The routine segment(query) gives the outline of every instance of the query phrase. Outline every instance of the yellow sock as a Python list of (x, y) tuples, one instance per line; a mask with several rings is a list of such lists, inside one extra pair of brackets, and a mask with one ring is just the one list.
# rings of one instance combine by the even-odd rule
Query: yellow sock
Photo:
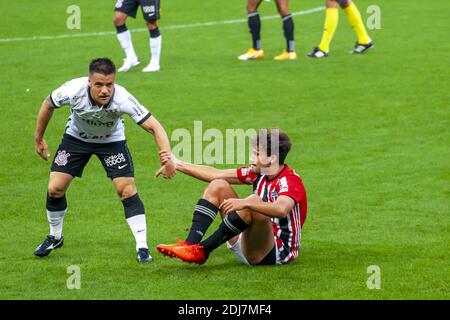
[(319, 49), (325, 52), (329, 52), (329, 47), (333, 37), (338, 25), (339, 16), (338, 9), (336, 8), (327, 8), (326, 10), (326, 14), (324, 26), (324, 30), (323, 34), (322, 39), (319, 45)]
[(368, 35), (364, 25), (359, 11), (355, 4), (352, 1), (351, 3), (348, 7), (344, 9), (344, 11), (351, 25), (355, 31), (357, 35), (358, 39), (358, 43), (362, 44), (366, 44), (370, 42), (371, 41)]

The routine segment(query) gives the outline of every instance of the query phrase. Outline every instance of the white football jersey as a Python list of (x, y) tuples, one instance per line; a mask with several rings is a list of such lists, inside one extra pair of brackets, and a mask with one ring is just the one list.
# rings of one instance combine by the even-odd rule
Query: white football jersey
[(65, 132), (70, 135), (85, 142), (105, 143), (125, 140), (124, 120), (120, 117), (124, 114), (128, 114), (138, 125), (142, 123), (151, 116), (151, 113), (134, 98), (126, 89), (116, 83), (113, 95), (108, 105), (103, 107), (96, 105), (90, 95), (87, 76), (69, 81), (51, 93), (50, 98), (55, 109), (67, 104), (71, 106), (71, 114), (67, 123)]

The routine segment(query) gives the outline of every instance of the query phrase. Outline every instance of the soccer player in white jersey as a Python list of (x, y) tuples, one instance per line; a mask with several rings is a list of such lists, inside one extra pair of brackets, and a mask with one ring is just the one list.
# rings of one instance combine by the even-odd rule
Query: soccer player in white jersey
[(126, 55), (123, 65), (117, 70), (120, 72), (126, 72), (132, 68), (140, 64), (140, 62), (135, 52), (130, 31), (126, 28), (126, 20), (128, 16), (135, 18), (137, 13), (138, 7), (140, 6), (150, 34), (150, 48), (151, 58), (150, 63), (141, 71), (146, 72), (156, 72), (160, 70), (160, 59), (162, 43), (162, 39), (157, 22), (160, 18), (160, 0), (117, 0), (115, 7), (115, 12), (113, 21), (116, 28), (117, 36), (118, 40)]
[[(153, 135), (159, 151), (170, 152), (170, 145), (166, 132), (157, 119), (124, 88), (115, 83), (116, 68), (113, 62), (106, 58), (93, 59), (89, 66), (89, 77), (73, 79), (52, 92), (44, 101), (39, 111), (35, 133), (35, 150), (43, 160), (48, 160), (50, 153), (43, 136), (54, 111), (65, 105), (70, 105), (71, 111), (62, 141), (53, 159), (49, 180), (46, 207), (50, 233), (33, 254), (41, 257), (46, 256), (54, 249), (61, 247), (64, 241), (62, 233), (63, 220), (67, 211), (66, 192), (74, 177), (81, 177), (84, 168), (92, 155), (96, 155), (100, 160), (108, 176), (111, 180), (123, 204), (126, 219), (135, 238), (138, 262), (151, 262), (152, 258), (148, 249), (146, 219), (144, 206), (138, 195), (135, 184), (133, 163), (125, 139), (123, 115), (128, 115), (147, 132)], [(165, 178), (172, 178), (176, 173), (173, 161), (165, 160), (160, 159), (165, 168), (163, 174)]]
[[(298, 257), (300, 249), (301, 230), (307, 214), (307, 205), (306, 192), (301, 179), (284, 161), (291, 147), (291, 143), (287, 135), (278, 129), (261, 129), (254, 142), (254, 151), (250, 166), (237, 169), (220, 170), (212, 167), (189, 164), (175, 159), (176, 169), (195, 178), (209, 183), (195, 208), (191, 227), (186, 240), (171, 244), (161, 244), (157, 246), (158, 251), (165, 255), (180, 258), (183, 262), (202, 264), (207, 260), (211, 252), (226, 242), (243, 263), (251, 265), (276, 265), (289, 263)], [(242, 184), (253, 185), (253, 194), (244, 199), (239, 199), (231, 184)], [(219, 209), (223, 220), (218, 229), (209, 237), (202, 241), (204, 234), (214, 220)], [(174, 159), (173, 155), (163, 152), (163, 161)]]

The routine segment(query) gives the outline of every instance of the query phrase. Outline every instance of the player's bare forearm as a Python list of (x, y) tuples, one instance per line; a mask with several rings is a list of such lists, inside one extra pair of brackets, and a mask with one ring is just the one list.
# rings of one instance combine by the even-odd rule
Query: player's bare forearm
[(35, 150), (42, 159), (48, 160), (50, 153), (48, 149), (48, 145), (44, 139), (44, 134), (50, 120), (52, 116), (54, 107), (50, 101), (49, 97), (47, 97), (42, 104), (37, 117), (37, 122), (34, 137)]
[(159, 151), (160, 162), (163, 167), (158, 171), (156, 175), (163, 174), (164, 178), (169, 179), (176, 175), (175, 164), (171, 158), (163, 159), (162, 154), (167, 153), (171, 154), (171, 149), (169, 140), (166, 132), (163, 127), (155, 117), (152, 116), (143, 123), (141, 125), (143, 128), (154, 136), (155, 142), (160, 152)]
[(232, 169), (218, 169), (213, 167), (202, 165), (197, 165), (185, 162), (179, 160), (175, 160), (177, 170), (185, 174), (193, 177), (202, 181), (209, 182), (218, 179), (222, 179), (227, 181), (233, 184), (241, 184), (237, 177), (236, 170)]
[(257, 195), (252, 195), (245, 199), (228, 199), (224, 201), (221, 205), (220, 209), (226, 214), (232, 211), (247, 209), (257, 212), (272, 218), (282, 218), (287, 216), (292, 209), (296, 202), (291, 198), (287, 196), (280, 196), (277, 201), (272, 203), (268, 202), (263, 202)]
[(48, 124), (52, 116), (54, 108), (50, 101), (48, 97), (47, 97), (42, 104), (38, 114), (36, 127), (35, 134), (34, 133), (35, 140), (42, 140), (43, 137)]
[(170, 152), (171, 150), (170, 143), (167, 134), (165, 130), (159, 122), (154, 116), (152, 116), (149, 118), (143, 123), (141, 125), (145, 130), (153, 135), (157, 146), (160, 151), (166, 151)]

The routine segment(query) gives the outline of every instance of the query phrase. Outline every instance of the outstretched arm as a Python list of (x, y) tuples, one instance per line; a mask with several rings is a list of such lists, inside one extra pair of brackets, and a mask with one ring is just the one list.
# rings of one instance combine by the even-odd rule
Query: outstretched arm
[(52, 116), (54, 108), (51, 102), (49, 97), (47, 97), (42, 104), (38, 114), (36, 128), (34, 136), (35, 144), (35, 149), (36, 151), (42, 159), (47, 160), (50, 156), (47, 144), (43, 137), (49, 122)]
[[(236, 169), (218, 169), (213, 167), (202, 165), (197, 165), (186, 162), (180, 160), (175, 158), (172, 154), (165, 152), (161, 152), (160, 155), (163, 160), (169, 159), (173, 159), (175, 163), (176, 170), (193, 177), (202, 181), (209, 182), (216, 179), (222, 179), (232, 184), (242, 184), (238, 178), (237, 174)], [(155, 174), (158, 175), (162, 168)]]
[(169, 140), (167, 134), (165, 130), (159, 122), (154, 116), (152, 116), (139, 125), (154, 136), (155, 142), (160, 151), (159, 153), (160, 157), (160, 163), (165, 166), (162, 167), (164, 168), (161, 172), (165, 178), (170, 179), (176, 175), (175, 165), (172, 159), (162, 159), (161, 154), (165, 152), (171, 153), (171, 149)]
[(285, 195), (281, 195), (276, 201), (272, 203), (263, 201), (256, 195), (252, 195), (244, 199), (227, 199), (221, 204), (220, 209), (224, 214), (228, 214), (229, 212), (239, 210), (245, 209), (249, 209), (260, 213), (269, 217), (277, 218), (281, 218), (286, 217), (295, 205), (295, 201), (290, 197)]

